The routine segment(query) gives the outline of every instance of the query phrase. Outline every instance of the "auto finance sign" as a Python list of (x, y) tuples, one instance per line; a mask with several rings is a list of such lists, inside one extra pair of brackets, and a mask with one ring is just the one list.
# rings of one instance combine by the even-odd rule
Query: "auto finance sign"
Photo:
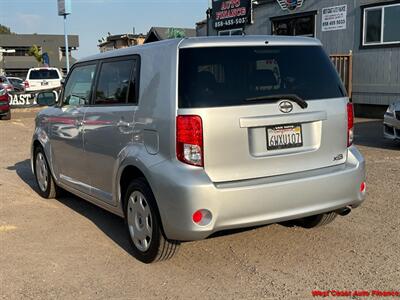
[(212, 5), (212, 13), (213, 25), (216, 30), (224, 30), (234, 28), (242, 28), (247, 24), (251, 22), (251, 0), (213, 0)]

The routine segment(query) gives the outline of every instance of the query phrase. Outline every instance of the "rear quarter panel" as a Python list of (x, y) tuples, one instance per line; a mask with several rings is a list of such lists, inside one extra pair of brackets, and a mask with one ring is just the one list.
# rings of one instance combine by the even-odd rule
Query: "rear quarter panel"
[[(154, 179), (150, 170), (153, 166), (159, 164), (164, 161), (173, 158), (175, 154), (175, 125), (177, 85), (176, 83), (177, 49), (179, 40), (171, 40), (170, 42), (156, 43), (149, 46), (138, 47), (136, 54), (140, 55), (141, 62), (140, 79), (139, 104), (134, 117), (133, 134), (132, 144), (127, 146), (124, 150), (126, 156), (120, 161), (120, 165), (117, 177), (115, 190), (119, 192), (119, 187), (120, 177), (124, 169), (128, 166), (135, 166), (145, 175), (153, 191), (157, 201), (157, 195), (162, 192), (158, 189), (158, 184)], [(119, 201), (121, 209), (121, 201)]]

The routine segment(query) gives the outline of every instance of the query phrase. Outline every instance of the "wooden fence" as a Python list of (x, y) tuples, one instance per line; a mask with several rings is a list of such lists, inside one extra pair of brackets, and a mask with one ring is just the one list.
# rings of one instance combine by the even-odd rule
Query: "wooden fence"
[(353, 68), (352, 53), (351, 50), (349, 54), (334, 54), (330, 55), (330, 57), (340, 76), (344, 84), (350, 99), (352, 98), (352, 74), (353, 76), (352, 70)]

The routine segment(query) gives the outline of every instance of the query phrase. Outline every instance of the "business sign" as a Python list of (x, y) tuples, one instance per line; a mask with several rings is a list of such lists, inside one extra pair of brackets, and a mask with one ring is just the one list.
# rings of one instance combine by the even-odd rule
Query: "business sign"
[(234, 28), (240, 28), (251, 22), (251, 0), (213, 0), (212, 5), (212, 13), (213, 25), (216, 30), (222, 30)]
[(68, 15), (72, 13), (71, 4), (71, 0), (58, 0), (58, 15), (61, 16)]
[[(15, 93), (9, 94), (9, 102), (11, 107), (14, 108), (23, 108), (37, 106), (42, 106), (43, 104), (38, 103), (37, 100), (37, 93), (33, 92), (31, 93)], [(58, 100), (61, 90), (59, 89), (57, 90), (51, 90), (47, 91), (50, 92), (54, 93), (55, 97), (55, 101), (58, 102)]]
[(301, 7), (303, 4), (304, 0), (277, 0), (282, 10), (287, 10), (292, 11), (296, 9)]
[(341, 6), (336, 6), (325, 8), (322, 9), (322, 31), (326, 31), (341, 30), (346, 29), (347, 11), (347, 5), (339, 5)]

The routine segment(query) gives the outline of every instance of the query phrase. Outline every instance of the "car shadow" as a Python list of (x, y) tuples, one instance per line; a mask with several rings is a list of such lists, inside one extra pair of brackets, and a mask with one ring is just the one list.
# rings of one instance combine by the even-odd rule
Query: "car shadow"
[[(129, 238), (123, 219), (81, 198), (63, 190), (60, 196), (55, 199), (55, 200), (83, 216), (89, 220), (94, 224), (105, 234), (125, 251), (130, 254), (132, 254)], [(26, 158), (26, 160), (19, 162), (12, 166), (7, 167), (8, 170), (16, 171), (17, 175), (34, 191), (38, 193), (38, 189), (34, 175), (32, 173), (30, 165), (30, 160)], [(268, 225), (263, 225), (259, 226), (256, 226), (244, 228), (225, 230), (217, 232), (208, 237), (209, 239), (213, 239), (225, 236), (234, 235), (253, 230), (260, 227), (270, 226)]]
[[(131, 250), (123, 219), (81, 198), (63, 190), (60, 196), (55, 200), (73, 210), (91, 221), (103, 232), (111, 239), (123, 249), (131, 255)], [(34, 175), (32, 173), (30, 166), (30, 160), (28, 159), (17, 163), (13, 166), (6, 167), (10, 170), (16, 171), (17, 175), (34, 191), (38, 193), (38, 189)]]
[(12, 166), (7, 167), (6, 169), (8, 170), (15, 171), (20, 178), (31, 188), (36, 192), (38, 192), (38, 188), (36, 184), (36, 181), (31, 169), (30, 161), (31, 160), (27, 159), (26, 160), (19, 162)]
[(383, 121), (374, 119), (358, 119), (355, 125), (355, 137), (354, 141), (355, 145), (365, 146), (370, 147), (383, 149), (394, 150), (400, 150), (400, 141), (393, 141), (383, 138)]

